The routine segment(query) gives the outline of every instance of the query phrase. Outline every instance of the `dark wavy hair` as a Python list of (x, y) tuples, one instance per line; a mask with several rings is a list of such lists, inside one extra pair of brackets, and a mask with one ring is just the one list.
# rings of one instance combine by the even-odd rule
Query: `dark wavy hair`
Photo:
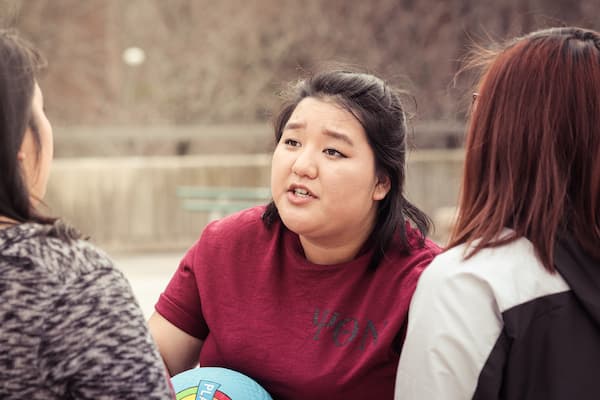
[[(401, 99), (404, 94), (381, 79), (371, 74), (341, 69), (334, 69), (320, 72), (296, 83), (287, 95), (287, 99), (274, 120), (274, 130), (276, 142), (280, 140), (284, 127), (298, 104), (305, 98), (310, 97), (320, 99), (326, 98), (352, 113), (362, 125), (374, 154), (377, 173), (388, 176), (391, 186), (388, 194), (379, 203), (374, 228), (367, 242), (375, 248), (369, 267), (374, 270), (382, 259), (395, 234), (399, 235), (403, 253), (409, 253), (412, 249), (407, 236), (406, 221), (411, 220), (421, 233), (420, 248), (424, 245), (425, 238), (431, 226), (431, 222), (427, 215), (407, 200), (404, 195), (406, 151), (406, 116)], [(280, 218), (274, 202), (270, 202), (263, 216), (264, 223), (269, 227)]]
[(78, 237), (77, 232), (57, 219), (45, 216), (36, 209), (31, 200), (31, 196), (26, 184), (24, 174), (17, 156), (28, 128), (31, 130), (37, 148), (38, 156), (41, 149), (41, 140), (32, 111), (32, 103), (36, 81), (36, 76), (46, 65), (45, 59), (35, 47), (21, 37), (14, 30), (0, 30), (0, 172), (0, 215), (20, 223), (25, 222), (34, 222), (54, 225), (57, 235), (63, 237)]
[[(457, 220), (448, 247), (479, 240), (468, 257), (487, 247), (499, 246), (525, 236), (532, 243), (538, 256), (547, 270), (554, 271), (554, 249), (557, 238), (565, 234), (570, 235), (596, 260), (600, 260), (600, 35), (594, 31), (573, 27), (540, 30), (490, 49), (482, 47), (475, 51), (468, 65), (478, 67), (483, 71), (477, 90), (479, 94), (473, 108), (467, 133), (465, 165)], [(513, 235), (498, 240), (498, 235), (505, 226), (514, 229)]]

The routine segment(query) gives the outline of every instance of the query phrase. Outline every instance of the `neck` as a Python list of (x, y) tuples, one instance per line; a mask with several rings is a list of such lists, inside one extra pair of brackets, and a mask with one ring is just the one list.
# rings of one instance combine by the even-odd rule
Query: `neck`
[(299, 237), (306, 259), (314, 264), (323, 265), (333, 265), (348, 262), (352, 260), (356, 257), (371, 234), (375, 224), (374, 215), (372, 212), (362, 220), (348, 226), (346, 231), (333, 234), (329, 232), (325, 234), (315, 236), (299, 234)]
[(350, 239), (333, 241), (320, 238), (313, 238), (301, 235), (299, 237), (306, 259), (314, 264), (323, 265), (333, 265), (348, 262), (354, 259), (358, 254), (369, 236), (370, 230), (361, 235)]
[(18, 223), (17, 221), (7, 217), (0, 215), (0, 228), (2, 228), (14, 225)]

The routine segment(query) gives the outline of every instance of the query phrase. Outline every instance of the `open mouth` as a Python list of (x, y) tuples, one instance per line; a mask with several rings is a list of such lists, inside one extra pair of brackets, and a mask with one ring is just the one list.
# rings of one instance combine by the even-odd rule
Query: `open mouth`
[(288, 191), (292, 193), (295, 196), (299, 198), (318, 198), (311, 191), (304, 187), (292, 185), (289, 189)]
[(308, 191), (304, 189), (297, 188), (293, 190), (293, 192), (296, 196), (305, 198), (312, 197)]

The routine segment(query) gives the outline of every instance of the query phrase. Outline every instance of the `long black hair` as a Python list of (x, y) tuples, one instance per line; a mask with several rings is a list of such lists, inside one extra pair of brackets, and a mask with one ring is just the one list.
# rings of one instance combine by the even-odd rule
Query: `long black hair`
[[(379, 78), (371, 74), (340, 69), (320, 72), (295, 84), (286, 101), (274, 120), (274, 130), (276, 142), (280, 140), (284, 127), (298, 104), (306, 97), (330, 99), (353, 114), (364, 128), (369, 143), (374, 153), (377, 173), (390, 177), (390, 191), (379, 203), (374, 227), (368, 242), (376, 248), (370, 263), (370, 268), (374, 269), (378, 266), (395, 234), (399, 235), (403, 253), (411, 252), (411, 245), (407, 237), (406, 220), (411, 220), (422, 235), (418, 246), (423, 246), (425, 238), (431, 226), (431, 221), (426, 214), (408, 201), (404, 195), (406, 152), (406, 114), (401, 100), (402, 92)], [(263, 216), (264, 223), (269, 227), (280, 218), (275, 203), (270, 201)]]
[(18, 223), (27, 222), (34, 222), (55, 225), (57, 235), (63, 237), (74, 237), (78, 235), (76, 231), (62, 223), (58, 219), (45, 216), (37, 210), (32, 201), (18, 156), (27, 128), (32, 132), (38, 155), (41, 150), (41, 142), (39, 133), (32, 110), (32, 104), (36, 82), (36, 74), (46, 66), (46, 61), (38, 50), (12, 30), (0, 30), (0, 211), (0, 215), (8, 218)]

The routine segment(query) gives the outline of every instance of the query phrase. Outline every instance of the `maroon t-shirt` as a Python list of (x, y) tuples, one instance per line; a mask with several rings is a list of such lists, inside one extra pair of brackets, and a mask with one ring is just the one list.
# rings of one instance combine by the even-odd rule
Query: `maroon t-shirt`
[(201, 237), (187, 253), (156, 306), (157, 312), (182, 330), (204, 341), (199, 361), (201, 366), (221, 366), (241, 372), (255, 379), (276, 399), (391, 399), (402, 337), (406, 322), (409, 303), (420, 274), (441, 249), (428, 240), (424, 248), (418, 249), (418, 233), (411, 229), (407, 235), (415, 248), (410, 255), (401, 254), (399, 242), (393, 244), (375, 272), (367, 268), (372, 253), (366, 252), (349, 262), (333, 265), (315, 265), (304, 257), (298, 236), (277, 221), (269, 230), (260, 219), (265, 207), (256, 207), (211, 223), (204, 230)]

